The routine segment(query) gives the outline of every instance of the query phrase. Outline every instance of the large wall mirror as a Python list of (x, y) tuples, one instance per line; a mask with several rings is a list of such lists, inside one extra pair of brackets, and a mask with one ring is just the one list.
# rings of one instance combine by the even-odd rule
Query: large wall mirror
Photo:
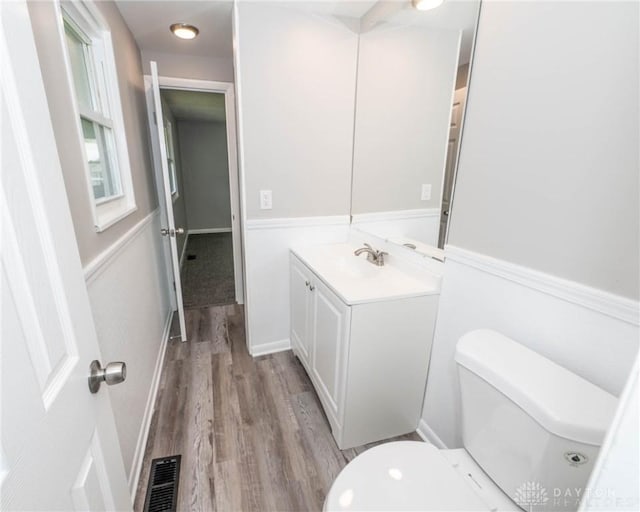
[(385, 3), (379, 3), (379, 11), (373, 10), (362, 18), (359, 40), (351, 208), (352, 224), (361, 230), (419, 251), (429, 252), (429, 248), (444, 246), (455, 177), (457, 154), (467, 93), (472, 51), (481, 0), (449, 0), (433, 10), (420, 11), (407, 2), (403, 8), (385, 8)]

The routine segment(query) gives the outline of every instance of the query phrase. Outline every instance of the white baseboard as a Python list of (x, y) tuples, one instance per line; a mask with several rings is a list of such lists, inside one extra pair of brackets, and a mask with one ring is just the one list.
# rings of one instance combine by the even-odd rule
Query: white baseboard
[(279, 352), (291, 349), (291, 344), (289, 339), (286, 339), (262, 344), (251, 348), (251, 356), (256, 357)]
[(189, 229), (187, 233), (188, 234), (202, 234), (223, 233), (232, 232), (232, 228), (230, 227), (226, 227), (224, 228), (215, 228), (193, 229)]
[(448, 449), (444, 442), (440, 439), (438, 435), (434, 432), (424, 420), (425, 419), (420, 419), (417, 430), (418, 435), (426, 442), (430, 443), (440, 449)]
[(135, 501), (140, 475), (142, 468), (148, 437), (161, 378), (162, 370), (174, 312), (170, 311), (165, 322), (161, 343), (155, 366), (150, 389), (140, 430), (132, 463), (128, 481), (130, 493), (133, 502)]

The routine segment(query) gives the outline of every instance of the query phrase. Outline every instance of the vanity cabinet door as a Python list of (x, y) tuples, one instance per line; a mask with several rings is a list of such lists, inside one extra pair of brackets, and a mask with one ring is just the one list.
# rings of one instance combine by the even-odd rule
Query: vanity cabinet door
[(292, 257), (290, 269), (290, 298), (291, 302), (290, 311), (290, 336), (292, 345), (296, 354), (307, 368), (309, 369), (311, 341), (311, 301), (312, 297), (310, 288), (311, 284), (311, 273), (297, 258)]
[(313, 297), (313, 333), (312, 370), (315, 383), (325, 407), (329, 407), (328, 416), (341, 417), (343, 386), (345, 381), (343, 374), (346, 361), (346, 352), (349, 326), (350, 308), (346, 305), (327, 287), (317, 280), (312, 291)]

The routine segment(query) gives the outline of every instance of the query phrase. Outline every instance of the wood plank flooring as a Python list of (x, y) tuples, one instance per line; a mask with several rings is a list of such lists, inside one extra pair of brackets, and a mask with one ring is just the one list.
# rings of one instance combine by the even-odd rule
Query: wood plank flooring
[[(169, 341), (135, 504), (136, 512), (143, 509), (151, 459), (182, 453), (182, 465), (177, 509), (200, 511), (319, 511), (333, 480), (344, 466), (358, 454), (378, 443), (342, 451), (336, 445), (320, 403), (304, 368), (290, 351), (254, 358), (249, 355), (245, 342), (243, 306), (232, 305), (187, 310), (188, 342)], [(416, 433), (393, 439), (421, 440)]]

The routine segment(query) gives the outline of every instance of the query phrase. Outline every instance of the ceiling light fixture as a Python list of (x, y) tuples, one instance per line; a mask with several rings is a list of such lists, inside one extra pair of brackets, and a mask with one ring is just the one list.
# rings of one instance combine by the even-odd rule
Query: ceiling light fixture
[(413, 7), (419, 10), (424, 11), (428, 10), (433, 9), (440, 6), (445, 0), (412, 0)]
[(183, 39), (193, 39), (199, 34), (199, 30), (194, 26), (189, 24), (183, 23), (175, 23), (170, 26), (171, 32), (177, 37)]

